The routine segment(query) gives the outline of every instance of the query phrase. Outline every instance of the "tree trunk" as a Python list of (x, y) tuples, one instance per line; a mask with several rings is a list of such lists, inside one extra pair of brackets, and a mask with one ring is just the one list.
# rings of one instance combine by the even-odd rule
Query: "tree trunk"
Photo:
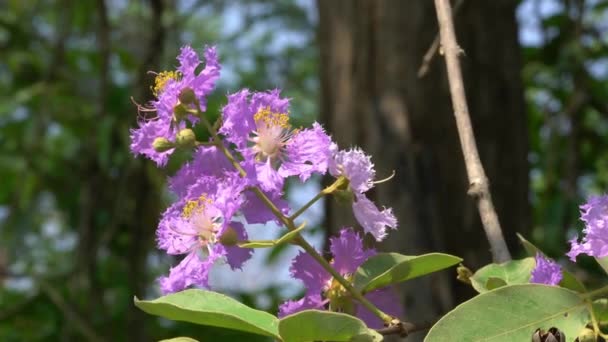
[[(467, 196), (467, 178), (452, 110), (443, 57), (436, 55), (426, 76), (419, 78), (417, 73), (424, 55), (431, 45), (438, 31), (433, 1), (369, 0), (318, 1), (320, 19), (319, 34), (321, 57), (321, 110), (323, 121), (341, 148), (358, 145), (372, 156), (379, 178), (385, 178), (395, 169), (396, 175), (390, 182), (377, 185), (370, 195), (381, 206), (393, 206), (400, 223), (398, 230), (390, 233), (381, 248), (410, 255), (437, 251), (446, 252), (463, 257), (465, 265), (475, 269), (492, 260), (474, 201)], [(491, 183), (491, 190), (508, 245), (513, 251), (517, 246), (515, 232), (526, 233), (529, 225), (527, 143), (526, 115), (520, 74), (521, 62), (515, 13), (517, 1), (497, 0), (466, 0), (455, 17), (458, 40), (465, 53), (462, 63), (468, 101), (481, 158)], [(468, 286), (455, 282), (455, 271), (451, 271), (408, 283), (403, 293), (407, 319), (413, 321), (432, 320), (473, 293)], [(327, 225), (333, 233), (342, 226), (354, 224), (351, 208), (342, 206), (331, 200), (327, 204)]]

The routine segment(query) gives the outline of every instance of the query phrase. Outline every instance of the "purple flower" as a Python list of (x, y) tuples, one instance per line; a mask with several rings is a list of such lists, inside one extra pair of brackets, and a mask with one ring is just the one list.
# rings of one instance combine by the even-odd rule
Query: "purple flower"
[(280, 90), (275, 90), (262, 93), (251, 93), (246, 89), (228, 96), (228, 103), (223, 109), (223, 123), (219, 132), (225, 136), (227, 141), (235, 145), (245, 161), (254, 164), (257, 185), (266, 192), (281, 193), (285, 178), (298, 175), (301, 181), (305, 181), (314, 173), (324, 174), (327, 170), (330, 153), (330, 138), (319, 124), (315, 123), (312, 128), (300, 130), (293, 130), (289, 123), (288, 100), (280, 97)]
[[(282, 317), (302, 310), (313, 309), (339, 311), (355, 315), (365, 321), (370, 328), (382, 328), (384, 323), (351, 297), (350, 293), (346, 290), (324, 269), (308, 254), (300, 253), (294, 260), (290, 269), (293, 277), (302, 280), (306, 287), (306, 296), (296, 301), (287, 301), (280, 306), (278, 316)], [(330, 238), (330, 250), (333, 255), (332, 265), (345, 279), (352, 281), (355, 272), (362, 263), (376, 252), (372, 249), (365, 249), (361, 237), (351, 229), (346, 228), (341, 230), (339, 237)], [(386, 313), (398, 317), (402, 315), (402, 308), (395, 292), (390, 288), (385, 288), (366, 293), (365, 297)]]
[[(251, 186), (255, 183), (255, 179), (249, 178), (241, 178), (239, 174), (233, 166), (217, 147), (213, 146), (211, 147), (198, 147), (195, 151), (192, 161), (185, 164), (178, 170), (174, 176), (169, 179), (169, 189), (179, 198), (194, 198), (197, 196), (192, 193), (200, 193), (201, 191), (196, 190), (196, 184), (202, 179), (224, 179), (223, 183), (218, 184), (218, 186), (224, 186), (229, 188), (236, 193), (241, 193), (241, 197), (238, 203), (239, 207), (234, 209), (234, 211), (239, 210), (249, 224), (263, 224), (273, 220), (278, 222), (277, 219), (270, 209), (250, 190), (245, 191), (246, 187)], [(266, 193), (267, 196), (286, 216), (289, 212), (288, 204), (278, 193)], [(247, 172), (255, 174), (255, 170), (251, 167), (244, 165)], [(222, 193), (228, 193), (227, 190)]]
[(329, 163), (329, 173), (335, 177), (344, 176), (349, 180), (349, 186), (355, 197), (353, 204), (353, 210), (355, 217), (364, 230), (374, 236), (377, 241), (383, 240), (386, 235), (386, 227), (396, 229), (397, 225), (397, 220), (393, 213), (391, 208), (380, 210), (380, 209), (363, 194), (374, 186), (373, 180), (375, 176), (375, 172), (369, 156), (365, 155), (364, 152), (357, 148), (346, 151), (347, 150), (338, 151), (337, 144), (332, 144), (330, 148), (332, 152), (332, 157)]
[(206, 176), (202, 176), (193, 184), (188, 187), (185, 197), (167, 209), (163, 215), (157, 231), (157, 241), (159, 248), (165, 250), (168, 254), (177, 255), (187, 254), (178, 266), (172, 268), (168, 277), (162, 277), (160, 281), (162, 292), (168, 293), (182, 290), (192, 285), (208, 287), (208, 277), (211, 266), (220, 258), (225, 258), (233, 269), (239, 268), (251, 255), (251, 249), (242, 249), (232, 245), (226, 246), (221, 242), (225, 233), (232, 234), (235, 239), (246, 239), (246, 233), (241, 223), (232, 222), (232, 218), (242, 204), (244, 198), (240, 193), (243, 188), (243, 179), (236, 174), (227, 173), (221, 178)]
[(585, 224), (583, 231), (585, 234), (580, 244), (576, 236), (570, 241), (571, 245), (571, 250), (567, 254), (573, 262), (576, 260), (576, 256), (580, 254), (586, 254), (598, 258), (602, 258), (608, 256), (608, 195), (592, 196), (585, 204), (580, 207), (581, 211), (581, 219)]
[(532, 270), (531, 275), (530, 283), (534, 283), (550, 285), (556, 286), (561, 281), (562, 277), (561, 267), (553, 261), (545, 257), (538, 251), (535, 258), (536, 262), (536, 267)]
[[(154, 161), (160, 166), (164, 166), (175, 149), (159, 152), (154, 149), (152, 144), (156, 138), (164, 138), (171, 142), (175, 141), (176, 134), (182, 129), (186, 128), (186, 120), (193, 124), (199, 120), (195, 115), (188, 115), (183, 117), (176, 114), (174, 110), (180, 103), (180, 95), (188, 91), (192, 92), (202, 111), (206, 111), (206, 96), (214, 89), (216, 81), (219, 77), (220, 67), (214, 46), (205, 49), (206, 64), (204, 69), (196, 74), (196, 70), (201, 62), (195, 51), (189, 46), (185, 46), (178, 57), (179, 65), (177, 71), (162, 72), (157, 75), (153, 91), (157, 99), (151, 103), (152, 108), (142, 110), (149, 112), (156, 112), (155, 117), (151, 119), (144, 119), (139, 121), (139, 128), (131, 130), (131, 149), (134, 154), (141, 154)], [(194, 103), (182, 104), (188, 108), (194, 108)]]

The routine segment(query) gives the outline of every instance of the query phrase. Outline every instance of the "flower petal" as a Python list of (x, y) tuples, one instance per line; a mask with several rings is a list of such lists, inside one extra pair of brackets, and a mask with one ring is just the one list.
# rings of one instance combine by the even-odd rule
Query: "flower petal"
[(380, 211), (373, 202), (371, 202), (364, 194), (356, 194), (356, 200), (353, 204), (353, 211), (356, 218), (363, 228), (365, 232), (372, 234), (377, 241), (380, 241), (384, 239), (386, 235), (386, 227), (397, 229), (397, 221), (390, 208)]

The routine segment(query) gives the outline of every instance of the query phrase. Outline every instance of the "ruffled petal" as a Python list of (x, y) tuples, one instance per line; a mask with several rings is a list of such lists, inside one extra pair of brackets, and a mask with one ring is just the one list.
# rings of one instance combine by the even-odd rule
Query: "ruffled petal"
[(164, 250), (171, 255), (176, 255), (189, 253), (193, 250), (193, 246), (197, 245), (196, 232), (191, 227), (191, 225), (181, 217), (181, 210), (182, 206), (180, 203), (176, 203), (167, 209), (162, 215), (156, 234), (156, 240), (159, 249)]
[(313, 295), (320, 294), (325, 286), (331, 278), (331, 275), (308, 254), (301, 251), (294, 259), (290, 268), (290, 271), (293, 277), (297, 279), (302, 280), (307, 289), (307, 293)]
[(585, 254), (599, 258), (608, 257), (608, 195), (592, 196), (585, 204), (580, 207), (581, 211), (581, 220), (585, 223), (585, 227), (583, 231), (584, 235), (580, 242), (575, 238), (571, 240), (571, 250), (567, 254), (574, 262), (578, 254)]
[(561, 268), (558, 264), (551, 260), (544, 257), (541, 253), (537, 253), (535, 258), (536, 264), (535, 268), (532, 270), (530, 282), (534, 283), (550, 285), (558, 285), (562, 278), (562, 272)]
[(274, 193), (281, 192), (283, 187), (284, 182), (284, 178), (272, 167), (270, 158), (264, 163), (260, 163), (256, 164), (256, 170), (258, 177), (258, 181), (260, 186), (263, 191)]
[[(248, 224), (264, 224), (270, 221), (275, 221), (278, 225), (282, 224), (267, 206), (251, 191), (245, 191), (245, 202), (243, 206), (241, 206), (241, 211)], [(281, 198), (281, 194), (265, 193), (267, 196), (283, 214), (288, 215), (289, 211), (289, 207), (288, 202)]]
[(133, 153), (137, 155), (140, 154), (155, 162), (160, 167), (166, 166), (169, 156), (173, 153), (174, 149), (170, 149), (163, 152), (158, 152), (154, 149), (153, 144), (154, 140), (159, 137), (164, 138), (170, 141), (173, 141), (175, 136), (175, 131), (171, 129), (169, 123), (159, 119), (154, 119), (156, 120), (143, 121), (139, 123), (139, 128), (131, 130), (131, 143), (130, 148)]
[(219, 130), (220, 133), (226, 137), (226, 140), (236, 145), (238, 149), (243, 149), (246, 147), (250, 133), (256, 130), (253, 114), (250, 110), (248, 100), (250, 93), (246, 88), (236, 93), (229, 95), (227, 104), (222, 108), (222, 125)]
[(208, 280), (209, 272), (213, 264), (217, 260), (218, 255), (211, 254), (205, 259), (202, 261), (195, 251), (187, 255), (179, 264), (171, 269), (169, 275), (165, 277), (161, 277), (159, 280), (161, 291), (165, 294), (181, 291), (193, 285), (203, 287), (208, 287)]
[(334, 259), (332, 266), (342, 275), (349, 274), (353, 274), (360, 265), (371, 256), (375, 255), (375, 250), (371, 249), (364, 249), (362, 238), (351, 228), (345, 228), (340, 231), (340, 236), (330, 238), (330, 250)]
[(278, 317), (281, 318), (288, 315), (296, 313), (300, 311), (312, 309), (323, 309), (326, 301), (323, 301), (320, 295), (314, 295), (312, 296), (306, 296), (301, 299), (296, 301), (290, 300), (283, 303), (279, 307)]
[(312, 128), (303, 130), (295, 134), (286, 147), (286, 159), (281, 166), (279, 170), (280, 175), (284, 177), (298, 175), (301, 181), (306, 181), (313, 173), (324, 174), (326, 173), (330, 156), (330, 148), (331, 140), (320, 125), (315, 122)]
[(353, 204), (353, 211), (356, 219), (363, 228), (365, 232), (372, 234), (377, 241), (380, 241), (384, 239), (386, 235), (386, 227), (397, 229), (397, 221), (390, 208), (380, 211), (373, 202), (371, 202), (364, 194), (356, 194), (356, 200)]
[(373, 187), (373, 180), (375, 176), (375, 171), (370, 156), (366, 155), (362, 150), (357, 148), (346, 151), (347, 150), (338, 151), (337, 145), (333, 144), (329, 147), (333, 154), (333, 155), (329, 162), (329, 173), (335, 177), (338, 177), (343, 175), (349, 179), (351, 189), (358, 193), (363, 193)]

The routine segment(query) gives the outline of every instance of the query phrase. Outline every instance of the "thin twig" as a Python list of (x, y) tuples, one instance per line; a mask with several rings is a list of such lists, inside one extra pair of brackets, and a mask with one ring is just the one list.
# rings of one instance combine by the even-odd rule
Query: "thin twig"
[[(417, 73), (417, 77), (420, 78), (424, 77), (428, 72), (430, 68), (430, 64), (436, 54), (440, 44), (440, 35), (438, 31), (431, 45), (423, 57), (421, 65)], [(465, 0), (457, 0), (453, 8), (453, 16), (456, 16)]]
[(482, 223), (491, 248), (494, 262), (503, 262), (511, 259), (509, 251), (505, 242), (497, 215), (493, 205), (489, 188), (489, 182), (484, 171), (478, 152), (468, 109), (460, 66), (458, 58), (462, 50), (457, 44), (451, 12), (449, 0), (435, 0), (435, 4), (440, 31), (441, 44), (445, 58), (453, 108), (469, 181), (469, 187), (468, 194), (476, 199)]

